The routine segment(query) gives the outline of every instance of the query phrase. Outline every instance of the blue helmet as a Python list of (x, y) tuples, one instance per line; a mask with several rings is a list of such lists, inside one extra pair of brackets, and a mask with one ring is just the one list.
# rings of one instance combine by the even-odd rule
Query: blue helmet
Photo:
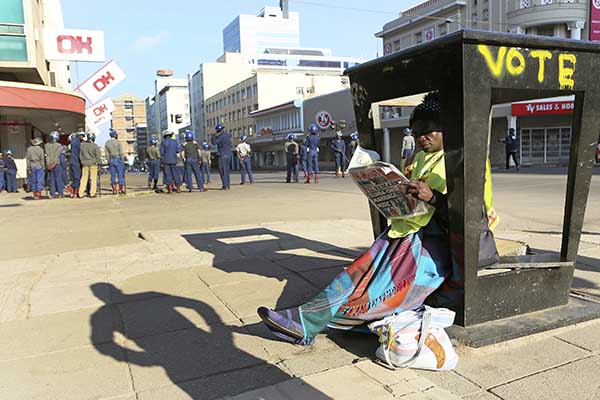
[(110, 137), (115, 138), (119, 137), (118, 136), (118, 132), (116, 130), (112, 129), (111, 129), (109, 133)]
[(248, 136), (244, 134), (240, 137), (240, 139), (243, 143), (244, 142), (248, 139)]
[(287, 135), (288, 140), (296, 140), (297, 137), (296, 134), (290, 133), (289, 135), (288, 133), (288, 137)]
[(59, 133), (56, 131), (51, 131), (49, 137), (50, 135), (50, 141), (54, 143), (54, 142), (58, 141), (59, 137)]
[(359, 137), (358, 133), (354, 133), (351, 135), (351, 139), (354, 140), (358, 140), (359, 138)]
[(317, 133), (319, 129), (318, 129), (317, 125), (313, 124), (312, 123), (309, 127), (309, 131), (312, 133)]
[(150, 140), (150, 144), (154, 145), (158, 143), (158, 139), (156, 138), (151, 138)]
[(209, 144), (205, 142), (204, 142), (202, 146), (203, 149), (205, 150), (209, 150), (210, 148)]
[(412, 129), (410, 127), (406, 127), (404, 130), (404, 134), (407, 135), (408, 135), (412, 134)]
[(218, 123), (215, 127), (216, 132), (220, 132), (224, 130), (225, 129), (224, 125), (223, 125), (220, 123)]
[(190, 130), (186, 130), (185, 133), (185, 139), (186, 141), (193, 140), (194, 138), (194, 132)]
[(5, 152), (5, 154), (10, 155), (12, 155), (12, 151), (11, 149), (7, 149)]

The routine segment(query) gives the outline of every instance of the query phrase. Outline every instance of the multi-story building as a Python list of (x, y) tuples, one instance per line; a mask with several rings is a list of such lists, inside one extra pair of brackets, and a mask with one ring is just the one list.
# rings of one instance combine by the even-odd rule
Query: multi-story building
[[(588, 39), (590, 34), (590, 8), (592, 1), (585, 0), (429, 0), (402, 12), (399, 17), (385, 24), (382, 30), (374, 35), (383, 40), (383, 51), (385, 55), (437, 38), (461, 29), (475, 29), (576, 39)], [(570, 123), (571, 115), (555, 114), (543, 110), (544, 107), (535, 107), (539, 103), (550, 103), (559, 107), (572, 107), (572, 97), (546, 99), (532, 99), (527, 102), (494, 106), (491, 145), (491, 159), (493, 164), (499, 166), (504, 164), (504, 148), (497, 141), (503, 138), (508, 128), (515, 128), (519, 135), (522, 162), (526, 164), (561, 163), (568, 160), (568, 145), (571, 133)], [(408, 125), (410, 108), (396, 106), (390, 101), (379, 107), (382, 129), (399, 132)], [(392, 141), (403, 136), (391, 134)], [(393, 142), (392, 148), (399, 147)]]
[[(148, 126), (148, 131), (150, 136), (161, 137), (161, 133), (165, 130), (175, 133), (182, 127), (190, 124), (190, 114), (188, 82), (187, 78), (180, 78), (164, 77), (158, 78), (155, 82), (155, 90), (157, 95), (146, 98), (146, 119)], [(154, 101), (158, 97), (158, 102)], [(156, 107), (158, 104), (158, 112)]]
[(263, 71), (259, 70), (251, 77), (238, 83), (207, 99), (205, 103), (206, 113), (206, 125), (205, 129), (210, 130), (218, 123), (224, 124), (232, 134), (234, 143), (238, 142), (239, 137), (243, 135), (254, 136), (257, 132), (252, 112), (261, 109), (269, 108), (290, 100), (307, 98), (322, 94), (338, 91), (349, 87), (348, 78), (337, 74), (320, 75), (310, 74), (300, 71), (287, 72), (277, 71)]
[(223, 52), (254, 54), (262, 53), (267, 48), (275, 47), (288, 48), (292, 48), (299, 47), (300, 43), (299, 17), (297, 13), (288, 11), (288, 0), (281, 1), (281, 7), (266, 6), (256, 15), (250, 15), (242, 14), (235, 18), (223, 31)]
[(25, 178), (26, 170), (24, 159), (26, 148), (33, 137), (45, 137), (51, 130), (57, 130), (62, 134), (61, 141), (67, 143), (67, 134), (83, 127), (85, 119), (85, 98), (69, 89), (70, 73), (67, 63), (47, 60), (43, 50), (44, 38), (41, 34), (44, 28), (62, 28), (62, 14), (60, 0), (1, 0), (0, 5), (0, 152), (11, 148), (17, 162), (19, 178)]
[(148, 129), (146, 124), (135, 124), (136, 149), (138, 160), (145, 161), (146, 157), (146, 149), (149, 143), (149, 136)]
[(137, 154), (136, 143), (136, 125), (141, 124), (146, 125), (146, 109), (144, 100), (132, 94), (127, 93), (112, 100), (116, 108), (112, 113), (111, 128), (117, 131), (119, 140), (122, 144), (124, 154)]

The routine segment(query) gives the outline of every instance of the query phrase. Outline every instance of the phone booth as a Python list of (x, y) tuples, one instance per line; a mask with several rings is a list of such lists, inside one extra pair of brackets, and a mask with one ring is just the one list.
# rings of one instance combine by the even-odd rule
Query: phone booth
[[(600, 305), (573, 298), (569, 295), (585, 212), (600, 124), (600, 80), (596, 74), (600, 57), (600, 45), (582, 41), (478, 31), (459, 31), (442, 37), (351, 68), (345, 72), (350, 78), (360, 142), (384, 155), (384, 137), (373, 126), (372, 104), (438, 90), (441, 100), (449, 211), (449, 231), (453, 260), (458, 267), (451, 277), (462, 283), (456, 300), (448, 306), (458, 313), (451, 334), (474, 347), (600, 317)], [(560, 253), (503, 258), (492, 273), (479, 268), (479, 247), (486, 161), (493, 105), (566, 95), (575, 95), (564, 218)], [(371, 209), (373, 229), (376, 234), (383, 231), (388, 222)]]

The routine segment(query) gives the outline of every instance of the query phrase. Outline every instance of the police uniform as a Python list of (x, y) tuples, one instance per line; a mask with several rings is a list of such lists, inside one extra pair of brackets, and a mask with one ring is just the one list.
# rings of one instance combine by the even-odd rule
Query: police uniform
[(306, 140), (306, 144), (308, 152), (308, 174), (306, 183), (310, 183), (310, 176), (314, 173), (315, 184), (318, 182), (319, 164), (319, 150), (320, 138), (316, 133), (311, 133)]
[(146, 148), (146, 156), (148, 160), (148, 168), (149, 172), (148, 181), (148, 188), (151, 184), (154, 190), (157, 190), (157, 185), (159, 177), (160, 171), (160, 154), (156, 144), (152, 144)]
[(119, 140), (112, 138), (106, 142), (104, 147), (105, 149), (106, 156), (109, 162), (109, 169), (111, 176), (111, 184), (113, 193), (116, 193), (116, 186), (118, 181), (119, 193), (124, 193), (124, 170), (122, 146)]
[(34, 194), (36, 200), (41, 198), (41, 192), (44, 187), (44, 172), (45, 164), (44, 151), (41, 146), (41, 140), (40, 140), (28, 148), (26, 154), (26, 163), (29, 176), (29, 182), (31, 190)]
[(163, 165), (163, 177), (164, 183), (167, 187), (168, 193), (171, 193), (174, 188), (175, 190), (175, 177), (177, 173), (176, 169), (177, 159), (177, 142), (169, 137), (163, 139), (160, 145), (160, 153)]
[(64, 187), (62, 169), (60, 162), (60, 156), (62, 152), (62, 146), (58, 143), (46, 143), (44, 147), (46, 155), (46, 165), (48, 172), (48, 182), (50, 197), (53, 198), (58, 194), (59, 197), (62, 197), (64, 193)]
[(1, 192), (6, 189), (5, 180), (5, 173), (6, 167), (4, 159), (2, 157), (2, 153), (0, 153), (0, 192)]
[(308, 150), (304, 142), (300, 147), (300, 159), (303, 172), (305, 179), (308, 175), (308, 171), (307, 167), (308, 159)]
[(249, 144), (245, 142), (237, 144), (236, 149), (240, 163), (241, 184), (245, 184), (245, 176), (247, 172), (249, 182), (253, 185), (254, 181), (252, 169), (251, 149)]
[(180, 186), (185, 182), (187, 187), (187, 181), (186, 172), (184, 166), (184, 162), (182, 153), (183, 147), (178, 143), (176, 158), (176, 173), (174, 177), (176, 187), (178, 192), (180, 192)]
[(206, 183), (210, 183), (210, 166), (211, 154), (210, 150), (201, 149), (200, 152), (201, 166), (201, 170), (203, 177), (203, 181)]
[(198, 188), (200, 191), (204, 191), (204, 184), (203, 177), (200, 171), (199, 160), (199, 153), (200, 149), (197, 143), (189, 139), (183, 146), (183, 154), (185, 162), (185, 168), (187, 181), (186, 182), (189, 191), (191, 192), (193, 189), (193, 177), (195, 177)]
[(293, 175), (293, 180), (296, 184), (298, 181), (299, 170), (298, 163), (298, 152), (299, 146), (295, 141), (291, 139), (284, 144), (287, 160), (287, 169), (286, 182), (290, 183)]
[(76, 197), (79, 195), (79, 191), (81, 179), (81, 165), (79, 157), (80, 151), (81, 142), (77, 133), (76, 135), (72, 135), (71, 140), (70, 148), (71, 152), (70, 162), (71, 176), (71, 187), (73, 191), (72, 197)]
[(62, 182), (63, 188), (67, 185), (69, 181), (68, 176), (68, 172), (65, 146), (61, 146), (61, 153), (59, 157), (62, 176)]
[(231, 134), (227, 131), (224, 130), (219, 133), (211, 137), (212, 144), (217, 147), (217, 155), (219, 158), (219, 170), (223, 186), (223, 189), (230, 189), (230, 168), (232, 157), (232, 141)]
[(340, 171), (343, 178), (345, 173), (346, 149), (346, 145), (344, 141), (340, 135), (334, 140), (332, 141), (330, 147), (333, 152), (335, 160), (335, 164), (336, 176), (339, 176)]
[(6, 170), (6, 188), (7, 192), (16, 193), (18, 192), (17, 187), (16, 177), (17, 173), (17, 167), (13, 157), (9, 154), (4, 162)]

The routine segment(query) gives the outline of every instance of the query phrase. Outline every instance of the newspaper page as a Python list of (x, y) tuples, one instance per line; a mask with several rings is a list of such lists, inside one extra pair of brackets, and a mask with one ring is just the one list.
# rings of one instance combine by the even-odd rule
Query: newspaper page
[(424, 202), (419, 200), (407, 192), (408, 186), (405, 184), (409, 181), (394, 165), (382, 162), (376, 162), (372, 164), (348, 170), (353, 179), (372, 204), (388, 219), (395, 218), (407, 218), (426, 214), (429, 210), (429, 206)]

